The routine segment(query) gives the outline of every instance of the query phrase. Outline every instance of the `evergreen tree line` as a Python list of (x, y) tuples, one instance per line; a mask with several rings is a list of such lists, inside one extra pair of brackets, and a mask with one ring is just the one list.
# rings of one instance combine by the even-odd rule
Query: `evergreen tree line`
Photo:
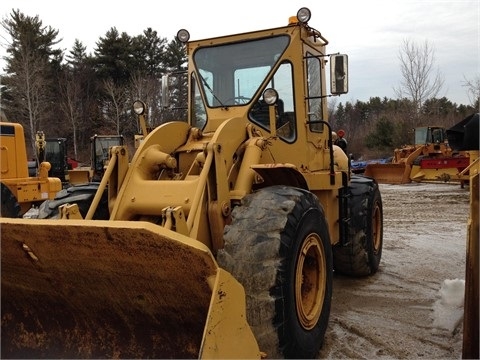
[[(26, 16), (18, 10), (12, 10), (9, 18), (3, 20), (1, 24), (11, 38), (7, 47), (6, 72), (1, 81), (1, 100), (2, 120), (21, 123), (24, 127), (30, 158), (36, 154), (35, 137), (37, 131), (43, 131), (47, 138), (66, 137), (69, 144), (69, 156), (87, 163), (90, 156), (90, 137), (96, 134), (101, 135), (122, 134), (133, 148), (134, 135), (140, 132), (138, 120), (132, 109), (134, 100), (143, 100), (148, 106), (149, 126), (155, 127), (164, 122), (174, 119), (186, 120), (186, 109), (174, 105), (168, 110), (161, 109), (161, 79), (164, 74), (185, 71), (187, 62), (185, 46), (176, 40), (169, 41), (150, 28), (145, 29), (141, 35), (131, 36), (112, 27), (97, 42), (93, 54), (88, 54), (82, 42), (77, 39), (68, 54), (58, 48), (58, 30), (45, 26), (38, 17)], [(186, 93), (173, 97), (185, 103)]]
[[(1, 83), (1, 105), (2, 120), (21, 123), (25, 129), (30, 158), (35, 156), (35, 133), (42, 130), (47, 137), (67, 137), (69, 144), (69, 156), (84, 162), (89, 162), (90, 137), (96, 134), (122, 134), (132, 148), (134, 135), (139, 132), (137, 118), (132, 112), (132, 103), (139, 98), (148, 105), (149, 126), (154, 127), (166, 121), (186, 119), (186, 109), (180, 105), (185, 104), (186, 94), (185, 79), (172, 85), (174, 104), (168, 109), (161, 109), (161, 79), (164, 74), (185, 72), (187, 59), (184, 45), (175, 39), (169, 41), (150, 28), (145, 29), (141, 35), (131, 36), (112, 27), (97, 42), (93, 54), (86, 54), (86, 48), (80, 40), (76, 39), (71, 50), (66, 53), (58, 48), (58, 30), (44, 25), (38, 17), (25, 16), (20, 10), (12, 10), (11, 15), (0, 23), (12, 40), (7, 46), (6, 67)], [(478, 102), (472, 106), (454, 104), (444, 97), (427, 99), (419, 107), (417, 102), (407, 98), (393, 99), (374, 97), (367, 102), (357, 101), (337, 104), (338, 98), (329, 101), (329, 119), (334, 129), (345, 129), (349, 152), (356, 158), (367, 158), (392, 155), (394, 148), (413, 141), (412, 127), (425, 125), (437, 125), (450, 127), (475, 111), (478, 106)]]

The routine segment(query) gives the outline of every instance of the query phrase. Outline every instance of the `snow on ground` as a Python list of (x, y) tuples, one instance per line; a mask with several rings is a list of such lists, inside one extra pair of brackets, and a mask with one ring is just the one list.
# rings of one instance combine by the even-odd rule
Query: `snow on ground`
[(433, 318), (434, 316), (433, 325), (434, 327), (447, 330), (453, 333), (453, 332), (460, 324), (463, 319), (463, 314), (465, 287), (465, 280), (461, 279), (445, 279), (441, 287), (439, 293), (439, 298), (435, 303), (433, 307)]
[(401, 185), (380, 184), (384, 213), (384, 241), (382, 259), (378, 273), (366, 278), (350, 278), (335, 274), (331, 316), (324, 345), (318, 358), (341, 359), (387, 359), (410, 358), (437, 359), (462, 359), (462, 330), (467, 228), (467, 221), (469, 214), (469, 195), (468, 186), (463, 189), (458, 184), (437, 184), (414, 183)]

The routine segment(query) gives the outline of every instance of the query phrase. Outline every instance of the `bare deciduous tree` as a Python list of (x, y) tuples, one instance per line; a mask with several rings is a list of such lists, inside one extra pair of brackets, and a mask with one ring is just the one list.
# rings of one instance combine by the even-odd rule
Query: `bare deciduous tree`
[(81, 89), (79, 83), (72, 73), (65, 72), (60, 85), (61, 99), (60, 107), (66, 119), (68, 119), (72, 127), (73, 133), (73, 140), (74, 158), (78, 160), (77, 132), (78, 134), (79, 126), (81, 121), (82, 107)]
[(396, 95), (400, 98), (409, 98), (413, 103), (415, 107), (415, 113), (418, 114), (425, 100), (437, 97), (443, 86), (444, 82), (443, 76), (438, 69), (435, 72), (435, 49), (427, 40), (421, 45), (419, 45), (407, 39), (405, 39), (400, 47), (399, 56), (402, 78), (401, 84), (398, 88), (394, 88)]
[(141, 100), (147, 104), (148, 112), (147, 117), (149, 124), (147, 125), (155, 127), (159, 125), (158, 121), (154, 121), (160, 118), (161, 111), (160, 106), (160, 81), (154, 77), (150, 76), (143, 76), (136, 71), (131, 77), (130, 85), (131, 97), (132, 100)]
[(47, 131), (44, 127), (52, 124), (52, 102), (55, 89), (54, 75), (63, 56), (63, 51), (52, 48), (61, 40), (56, 40), (59, 31), (48, 26), (44, 26), (38, 16), (32, 17), (26, 16), (18, 10), (12, 10), (11, 16), (1, 21), (0, 24), (11, 39), (7, 41), (6, 50), (10, 57), (5, 57), (6, 63), (4, 82), (7, 87), (5, 101), (2, 99), (2, 108), (11, 120), (20, 123), (24, 126), (26, 141), (30, 142), (32, 155), (36, 156), (35, 134), (38, 130)]
[(464, 75), (464, 79), (463, 86), (467, 88), (467, 93), (470, 103), (472, 107), (478, 106), (478, 110), (480, 113), (480, 74), (478, 74), (471, 80), (467, 79)]
[(20, 115), (18, 120), (22, 119), (27, 122), (26, 132), (30, 138), (30, 143), (32, 147), (32, 154), (36, 157), (36, 147), (35, 138), (37, 131), (42, 130), (42, 120), (45, 120), (48, 113), (49, 96), (48, 83), (45, 76), (45, 63), (35, 55), (34, 51), (29, 51), (31, 50), (26, 48), (24, 52), (19, 53), (16, 64), (15, 92), (14, 93), (18, 98), (16, 102)]
[(330, 98), (327, 103), (328, 113), (328, 119), (332, 119), (337, 107), (338, 102), (338, 98), (336, 97), (332, 97), (334, 98)]
[(103, 84), (104, 89), (109, 99), (105, 103), (105, 109), (109, 109), (105, 114), (107, 118), (111, 123), (115, 124), (116, 130), (116, 134), (120, 135), (121, 131), (121, 121), (122, 115), (126, 112), (127, 108), (127, 103), (128, 101), (126, 92), (124, 87), (120, 85), (117, 85), (110, 79), (104, 81)]

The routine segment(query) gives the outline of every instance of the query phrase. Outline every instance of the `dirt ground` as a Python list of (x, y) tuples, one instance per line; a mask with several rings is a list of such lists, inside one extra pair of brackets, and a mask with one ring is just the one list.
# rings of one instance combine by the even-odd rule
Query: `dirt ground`
[(384, 237), (383, 252), (379, 270), (375, 275), (365, 278), (353, 278), (335, 275), (331, 314), (324, 345), (318, 358), (341, 359), (462, 359), (462, 324), (463, 306), (443, 307), (439, 306), (442, 285), (446, 281), (462, 281), (465, 277), (466, 242), (467, 222), (469, 215), (469, 186), (462, 189), (459, 184), (423, 184), (413, 183), (404, 185), (380, 185), (384, 212)]
[(462, 359), (462, 324), (463, 306), (438, 308), (442, 297), (440, 290), (445, 280), (458, 284), (465, 279), (466, 242), (467, 222), (469, 215), (469, 190), (467, 185), (463, 190), (458, 184), (423, 184), (413, 183), (404, 185), (380, 185), (384, 211), (384, 242), (382, 259), (378, 273), (370, 277), (357, 279), (335, 275), (331, 315), (324, 345), (318, 358), (338, 359), (342, 358), (369, 359), (405, 359), (409, 358), (438, 359)]

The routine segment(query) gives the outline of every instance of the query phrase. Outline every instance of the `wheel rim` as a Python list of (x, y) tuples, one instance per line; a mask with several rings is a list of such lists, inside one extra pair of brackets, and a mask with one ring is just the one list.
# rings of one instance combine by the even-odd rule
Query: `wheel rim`
[(325, 252), (320, 237), (316, 234), (312, 233), (305, 239), (300, 250), (296, 268), (295, 289), (296, 310), (299, 321), (303, 328), (307, 330), (311, 329), (316, 325), (321, 314), (325, 295), (326, 279), (327, 275), (325, 270), (326, 266)]
[(382, 220), (381, 211), (379, 206), (378, 203), (375, 203), (372, 220), (372, 228), (373, 234), (372, 232), (373, 243), (374, 249), (373, 249), (375, 254), (378, 254), (380, 247), (381, 249), (382, 237)]

